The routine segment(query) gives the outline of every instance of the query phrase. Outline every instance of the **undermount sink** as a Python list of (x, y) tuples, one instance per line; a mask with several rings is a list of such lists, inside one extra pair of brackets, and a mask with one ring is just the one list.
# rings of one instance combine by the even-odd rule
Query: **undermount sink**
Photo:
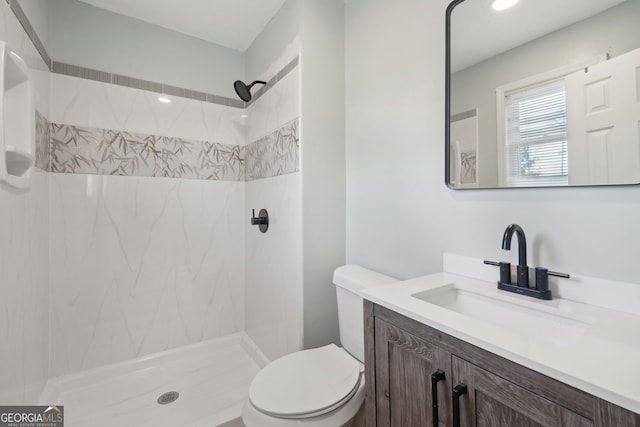
[(570, 343), (586, 332), (591, 325), (587, 320), (563, 311), (557, 307), (524, 300), (520, 297), (508, 295), (496, 294), (489, 295), (459, 287), (454, 284), (450, 284), (413, 294), (411, 296), (423, 301), (477, 320), (483, 321), (519, 334), (524, 337), (553, 342), (557, 345), (565, 345)]

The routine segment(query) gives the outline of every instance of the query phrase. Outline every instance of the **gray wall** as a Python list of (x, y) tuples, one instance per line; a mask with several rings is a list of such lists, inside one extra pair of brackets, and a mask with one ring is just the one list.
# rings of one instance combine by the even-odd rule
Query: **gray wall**
[[(546, 266), (555, 270), (639, 283), (636, 265), (640, 249), (640, 187), (524, 189), (457, 191), (447, 189), (444, 183), (444, 15), (448, 0), (397, 0), (347, 0), (346, 16), (347, 260), (405, 279), (442, 270), (442, 252), (450, 252), (479, 258), (517, 261), (517, 254), (504, 252), (499, 247), (503, 231), (509, 223), (517, 223), (524, 227), (529, 245), (529, 264)], [(398, 82), (412, 82), (410, 94)]]
[(276, 72), (280, 70), (279, 68), (274, 70), (274, 63), (285, 55), (290, 48), (300, 39), (302, 31), (302, 22), (303, 0), (287, 0), (275, 16), (253, 42), (246, 51), (246, 65), (245, 72), (247, 79), (252, 81), (258, 78), (264, 78), (269, 79), (273, 77), (269, 72)]
[(479, 134), (480, 148), (478, 156), (479, 183), (481, 187), (498, 186), (498, 173), (496, 131), (496, 107), (495, 88), (537, 74), (567, 65), (574, 64), (601, 54), (609, 52), (613, 57), (640, 47), (640, 26), (637, 21), (640, 16), (640, 1), (627, 1), (600, 14), (501, 54), (452, 75), (452, 115), (478, 107), (479, 113)]
[(304, 319), (304, 348), (312, 348), (332, 342), (339, 342), (336, 294), (332, 279), (333, 269), (345, 263), (345, 203), (345, 116), (344, 93), (345, 88), (344, 67), (344, 0), (305, 0), (303, 20), (302, 94), (302, 151), (301, 155), (303, 179), (303, 231)]
[(51, 11), (49, 55), (56, 61), (205, 92), (223, 96), (236, 97), (232, 83), (238, 79), (244, 79), (244, 56), (242, 52), (227, 48), (134, 19), (72, 0), (54, 0)]
[(19, 0), (18, 2), (38, 36), (38, 37), (48, 52), (50, 48), (50, 22), (51, 8), (52, 0)]

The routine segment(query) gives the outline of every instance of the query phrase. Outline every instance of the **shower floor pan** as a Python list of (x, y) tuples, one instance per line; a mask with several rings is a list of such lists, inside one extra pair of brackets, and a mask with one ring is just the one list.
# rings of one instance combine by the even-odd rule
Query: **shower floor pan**
[[(242, 403), (247, 398), (250, 382), (267, 361), (246, 334), (236, 334), (147, 356), (133, 360), (49, 380), (41, 398), (41, 404), (46, 405), (56, 404), (64, 406), (65, 427), (138, 426), (171, 427), (208, 427), (224, 425), (242, 425), (237, 419), (240, 415)], [(176, 392), (180, 395), (175, 400), (175, 394), (164, 395), (169, 392)]]

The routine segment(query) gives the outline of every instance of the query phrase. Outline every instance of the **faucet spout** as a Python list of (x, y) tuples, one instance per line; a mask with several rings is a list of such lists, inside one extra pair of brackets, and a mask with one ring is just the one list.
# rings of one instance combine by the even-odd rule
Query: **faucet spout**
[(512, 238), (514, 233), (516, 234), (518, 241), (518, 254), (519, 256), (518, 265), (516, 269), (517, 273), (517, 280), (516, 282), (518, 287), (529, 288), (529, 269), (527, 265), (526, 254), (526, 240), (523, 228), (516, 224), (510, 224), (505, 230), (502, 243), (502, 250), (510, 250)]
[(510, 224), (505, 230), (502, 242), (502, 250), (511, 250), (511, 245), (512, 237), (515, 231), (518, 241), (518, 266), (527, 266), (526, 243), (526, 239), (525, 234), (521, 226), (517, 224)]

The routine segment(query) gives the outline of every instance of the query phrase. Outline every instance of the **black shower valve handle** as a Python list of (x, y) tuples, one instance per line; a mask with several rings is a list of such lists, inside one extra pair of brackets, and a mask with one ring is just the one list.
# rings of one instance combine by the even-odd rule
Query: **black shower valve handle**
[[(268, 222), (268, 216), (263, 216), (261, 215), (257, 217), (255, 215), (255, 209), (252, 209), (252, 213), (251, 224), (254, 225), (258, 225), (267, 224)], [(262, 214), (262, 212), (259, 213)]]
[(252, 209), (251, 225), (258, 225), (261, 232), (265, 234), (268, 229), (269, 225), (269, 218), (268, 213), (266, 209), (261, 209), (257, 218), (255, 215), (255, 209)]

